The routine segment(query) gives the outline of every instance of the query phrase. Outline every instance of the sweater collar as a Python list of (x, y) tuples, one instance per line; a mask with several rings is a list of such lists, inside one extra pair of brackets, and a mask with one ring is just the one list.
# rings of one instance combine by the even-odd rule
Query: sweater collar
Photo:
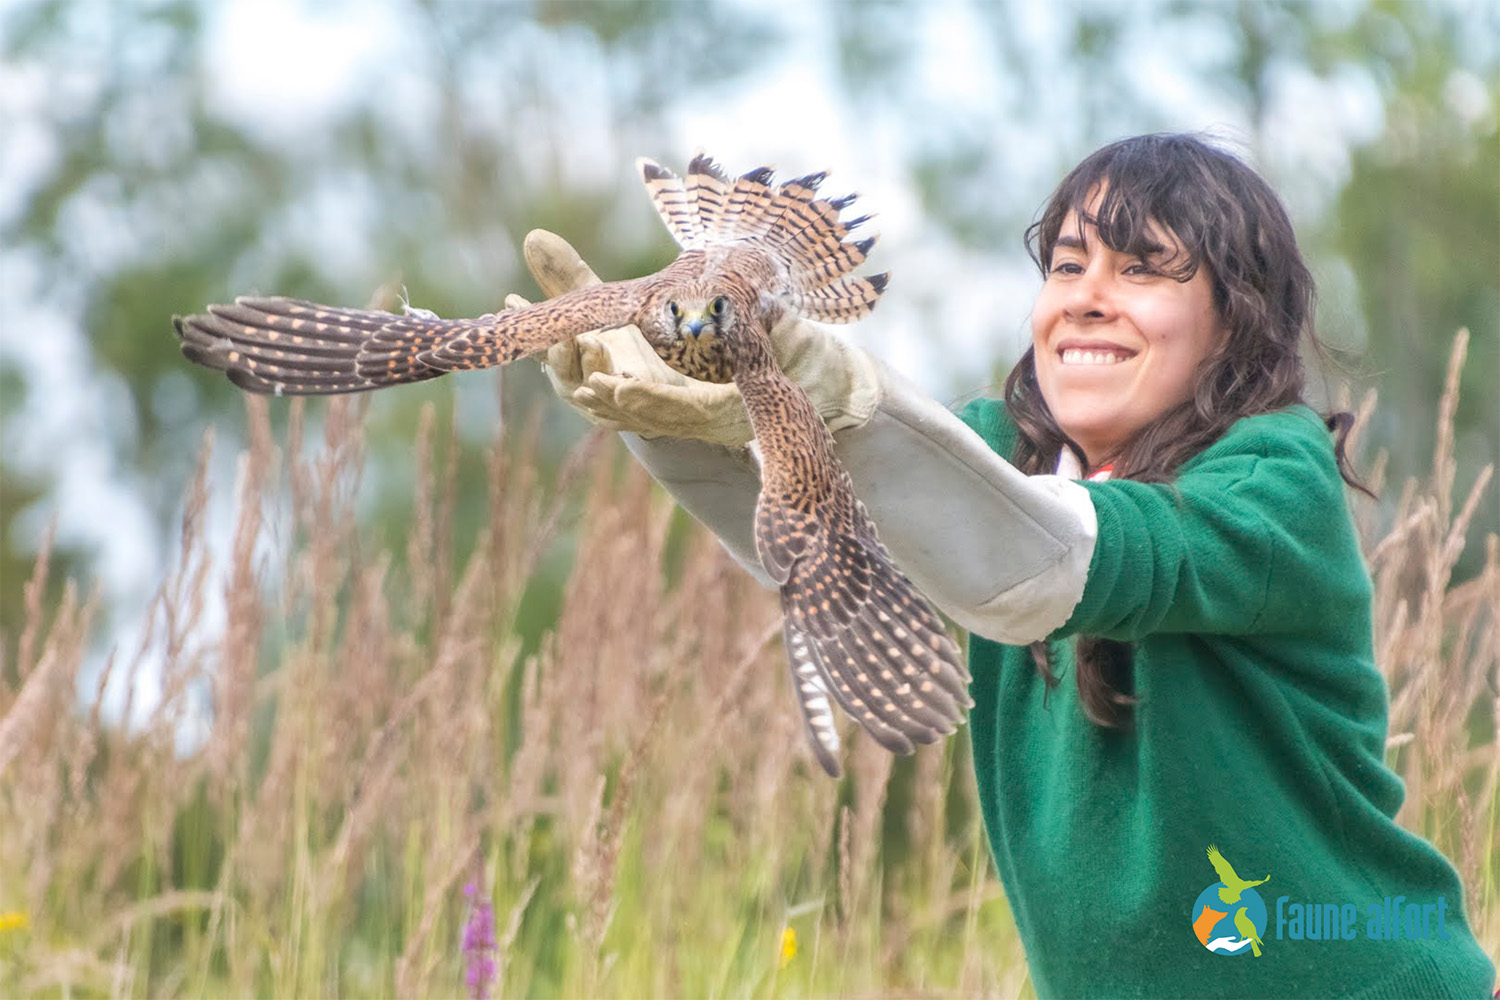
[(1113, 463), (1107, 463), (1089, 475), (1085, 476), (1080, 462), (1072, 450), (1066, 447), (1061, 449), (1055, 475), (1075, 480), (1086, 479), (1090, 481), (1105, 481), (1111, 478)]

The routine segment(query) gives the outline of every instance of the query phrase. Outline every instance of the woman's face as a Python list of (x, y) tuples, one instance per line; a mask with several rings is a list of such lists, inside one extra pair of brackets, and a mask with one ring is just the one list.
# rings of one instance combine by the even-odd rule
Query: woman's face
[[(1122, 254), (1103, 245), (1094, 226), (1080, 224), (1075, 212), (1064, 220), (1032, 318), (1036, 371), (1040, 390), (1061, 429), (1082, 447), (1092, 468), (1111, 460), (1136, 434), (1168, 410), (1192, 397), (1196, 368), (1224, 338), (1206, 267), (1200, 266), (1190, 281), (1180, 282), (1159, 269), (1183, 252), (1177, 241), (1158, 228), (1152, 234), (1165, 249), (1148, 259)], [(1091, 215), (1100, 198), (1096, 194), (1089, 207)]]

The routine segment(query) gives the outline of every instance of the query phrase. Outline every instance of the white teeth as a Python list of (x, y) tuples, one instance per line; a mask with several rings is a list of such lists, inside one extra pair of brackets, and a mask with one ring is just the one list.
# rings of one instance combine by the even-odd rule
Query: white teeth
[(1061, 357), (1062, 363), (1066, 365), (1112, 365), (1127, 359), (1124, 355), (1109, 351), (1093, 351), (1075, 348), (1063, 350)]

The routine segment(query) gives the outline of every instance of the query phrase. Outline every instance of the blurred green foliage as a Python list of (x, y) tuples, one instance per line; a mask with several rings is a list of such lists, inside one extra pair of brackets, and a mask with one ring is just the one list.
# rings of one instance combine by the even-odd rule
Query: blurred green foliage
[[(81, 385), (100, 386), (115, 475), (142, 497), (165, 532), (205, 425), (233, 441), (241, 423), (237, 389), (183, 365), (168, 318), (252, 290), (358, 304), (382, 286), (448, 316), (495, 310), (508, 290), (536, 291), (517, 258), (523, 233), (539, 225), (564, 233), (607, 278), (644, 273), (672, 256), (627, 168), (638, 153), (681, 157), (672, 114), (741, 93), (796, 32), (818, 26), (830, 44), (825, 72), (852, 119), (894, 106), (909, 133), (900, 152), (924, 213), (962, 244), (1017, 257), (1020, 232), (1049, 187), (1080, 155), (1123, 133), (1183, 127), (1172, 101), (1131, 58), (1143, 36), (1180, 37), (1195, 84), (1251, 122), (1250, 153), (1262, 159), (1282, 141), (1267, 109), (1289, 70), (1325, 79), (1355, 71), (1371, 82), (1383, 107), (1384, 129), (1351, 151), (1347, 176), (1324, 218), (1303, 221), (1302, 234), (1320, 272), (1345, 265), (1358, 290), (1334, 325), (1364, 332), (1349, 352), (1384, 394), (1375, 441), (1391, 448), (1395, 480), (1425, 468), (1443, 360), (1456, 327), (1473, 330), (1458, 444), (1466, 479), (1500, 456), (1500, 422), (1492, 396), (1500, 339), (1500, 14), (1492, 3), (1160, 3), (1126, 10), (1085, 3), (1056, 8), (1053, 51), (1039, 51), (1015, 26), (1028, 16), (1023, 3), (974, 6), (997, 77), (993, 118), (952, 117), (921, 88), (909, 38), (923, 14), (915, 3), (829, 3), (788, 21), (746, 3), (595, 2), (459, 3), (389, 0), (409, 29), (379, 77), (310, 126), (289, 129), (225, 113), (209, 41), (223, 4), (74, 1), (21, 3), (0, 16), (0, 50), (14, 80), (42, 80), (31, 114), (45, 139), (47, 167), (0, 220), (0, 246), (35, 270), (34, 304), (64, 317), (86, 338), (90, 369)], [(484, 379), (444, 380), (375, 399), (371, 435), (381, 491), (400, 494), (406, 435), (381, 435), (381, 428), (410, 425), (424, 401), (456, 408), (459, 448), (475, 451), (493, 434), (495, 384), (509, 418), (545, 405), (543, 438), (553, 459), (582, 423), (553, 403), (531, 367)], [(36, 510), (54, 506), (52, 470), (19, 469), (10, 445), (0, 451), (0, 631), (15, 635)], [(9, 442), (23, 401), (49, 391), (14, 361), (24, 331), (7, 329), (0, 397)], [(1032, 97), (1064, 74), (1078, 94), (1076, 113), (1059, 120)], [(453, 521), (462, 538), (478, 517), (464, 488)], [(1500, 490), (1492, 490), (1487, 526), (1500, 525)], [(973, 385), (997, 359), (972, 358)], [(352, 20), (369, 10), (349, 3), (334, 12)], [(369, 508), (378, 519), (393, 505), (376, 498)], [(1188, 55), (1205, 38), (1211, 55)]]
[[(1492, 49), (1500, 28), (1491, 5), (1489, 23), (1418, 5), (1383, 2), (1362, 32), (1369, 50), (1382, 52), (1387, 121), (1381, 141), (1354, 152), (1350, 179), (1339, 197), (1332, 222), (1333, 243), (1359, 278), (1360, 303), (1368, 332), (1364, 361), (1382, 395), (1373, 438), (1391, 449), (1393, 473), (1403, 478), (1429, 467), (1435, 444), (1430, 419), (1447, 360), (1443, 346), (1452, 331), (1465, 326), (1472, 332), (1457, 416), (1460, 490), (1468, 486), (1485, 463), (1500, 465), (1500, 406), (1494, 394), (1500, 372), (1500, 129), (1500, 67), (1492, 58), (1480, 72), (1458, 71), (1472, 32), (1488, 32)], [(1485, 530), (1500, 531), (1500, 490), (1489, 490)]]

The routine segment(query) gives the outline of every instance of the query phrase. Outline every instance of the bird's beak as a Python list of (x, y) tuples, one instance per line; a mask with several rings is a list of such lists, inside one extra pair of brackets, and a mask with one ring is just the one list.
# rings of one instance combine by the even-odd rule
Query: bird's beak
[(683, 317), (679, 323), (680, 330), (696, 339), (701, 333), (705, 326), (709, 325), (709, 319), (703, 311), (684, 312)]

